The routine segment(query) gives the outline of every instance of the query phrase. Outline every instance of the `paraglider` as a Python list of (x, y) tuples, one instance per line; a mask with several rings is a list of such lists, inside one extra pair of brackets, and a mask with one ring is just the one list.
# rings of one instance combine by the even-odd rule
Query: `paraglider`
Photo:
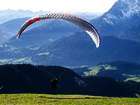
[(24, 23), (20, 29), (17, 34), (17, 38), (20, 38), (21, 34), (23, 33), (26, 28), (34, 23), (42, 20), (53, 19), (62, 19), (72, 23), (79, 26), (81, 28), (87, 33), (95, 44), (96, 46), (96, 48), (98, 48), (100, 44), (100, 38), (98, 33), (96, 29), (93, 25), (86, 21), (78, 17), (71, 15), (67, 14), (53, 13), (51, 14), (49, 14), (40, 16), (34, 17), (28, 20)]
[(50, 80), (50, 85), (51, 83), (50, 87), (51, 89), (56, 90), (58, 87), (59, 79), (58, 78), (54, 78)]

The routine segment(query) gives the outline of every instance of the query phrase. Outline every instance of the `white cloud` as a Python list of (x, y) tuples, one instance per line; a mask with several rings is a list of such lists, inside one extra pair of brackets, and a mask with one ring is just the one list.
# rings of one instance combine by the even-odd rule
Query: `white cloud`
[(101, 13), (106, 11), (113, 5), (115, 1), (118, 1), (116, 0), (0, 0), (0, 10), (7, 9), (15, 9), (13, 10), (21, 9), (26, 10), (39, 11), (39, 10), (55, 12), (82, 12)]

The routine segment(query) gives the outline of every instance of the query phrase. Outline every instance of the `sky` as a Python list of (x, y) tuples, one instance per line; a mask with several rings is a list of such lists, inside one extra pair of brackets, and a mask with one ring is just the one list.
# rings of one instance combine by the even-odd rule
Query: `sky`
[(53, 12), (67, 12), (65, 13), (69, 12), (71, 13), (76, 12), (80, 12), (97, 13), (101, 13), (105, 12), (112, 7), (112, 5), (118, 0), (0, 0), (0, 10), (10, 9), (17, 10), (19, 9), (24, 10), (30, 10), (35, 12), (36, 11), (40, 11), (40, 10), (44, 11)]

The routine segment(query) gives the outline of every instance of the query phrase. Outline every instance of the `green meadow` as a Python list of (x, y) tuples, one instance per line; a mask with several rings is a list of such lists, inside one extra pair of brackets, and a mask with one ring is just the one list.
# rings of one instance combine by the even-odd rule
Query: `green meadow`
[(123, 98), (107, 97), (96, 96), (80, 95), (57, 95), (41, 94), (1, 94), (0, 97), (0, 105), (140, 105), (140, 98)]

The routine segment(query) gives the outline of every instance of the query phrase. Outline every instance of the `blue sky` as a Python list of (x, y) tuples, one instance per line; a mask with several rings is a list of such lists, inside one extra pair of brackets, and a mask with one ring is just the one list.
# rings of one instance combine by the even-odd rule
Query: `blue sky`
[(67, 12), (65, 13), (69, 12), (71, 13), (76, 12), (80, 12), (97, 13), (101, 13), (105, 12), (112, 7), (112, 5), (118, 0), (0, 0), (0, 10), (11, 9), (16, 10), (20, 9), (25, 10), (37, 11), (44, 10), (42, 11), (59, 12)]

